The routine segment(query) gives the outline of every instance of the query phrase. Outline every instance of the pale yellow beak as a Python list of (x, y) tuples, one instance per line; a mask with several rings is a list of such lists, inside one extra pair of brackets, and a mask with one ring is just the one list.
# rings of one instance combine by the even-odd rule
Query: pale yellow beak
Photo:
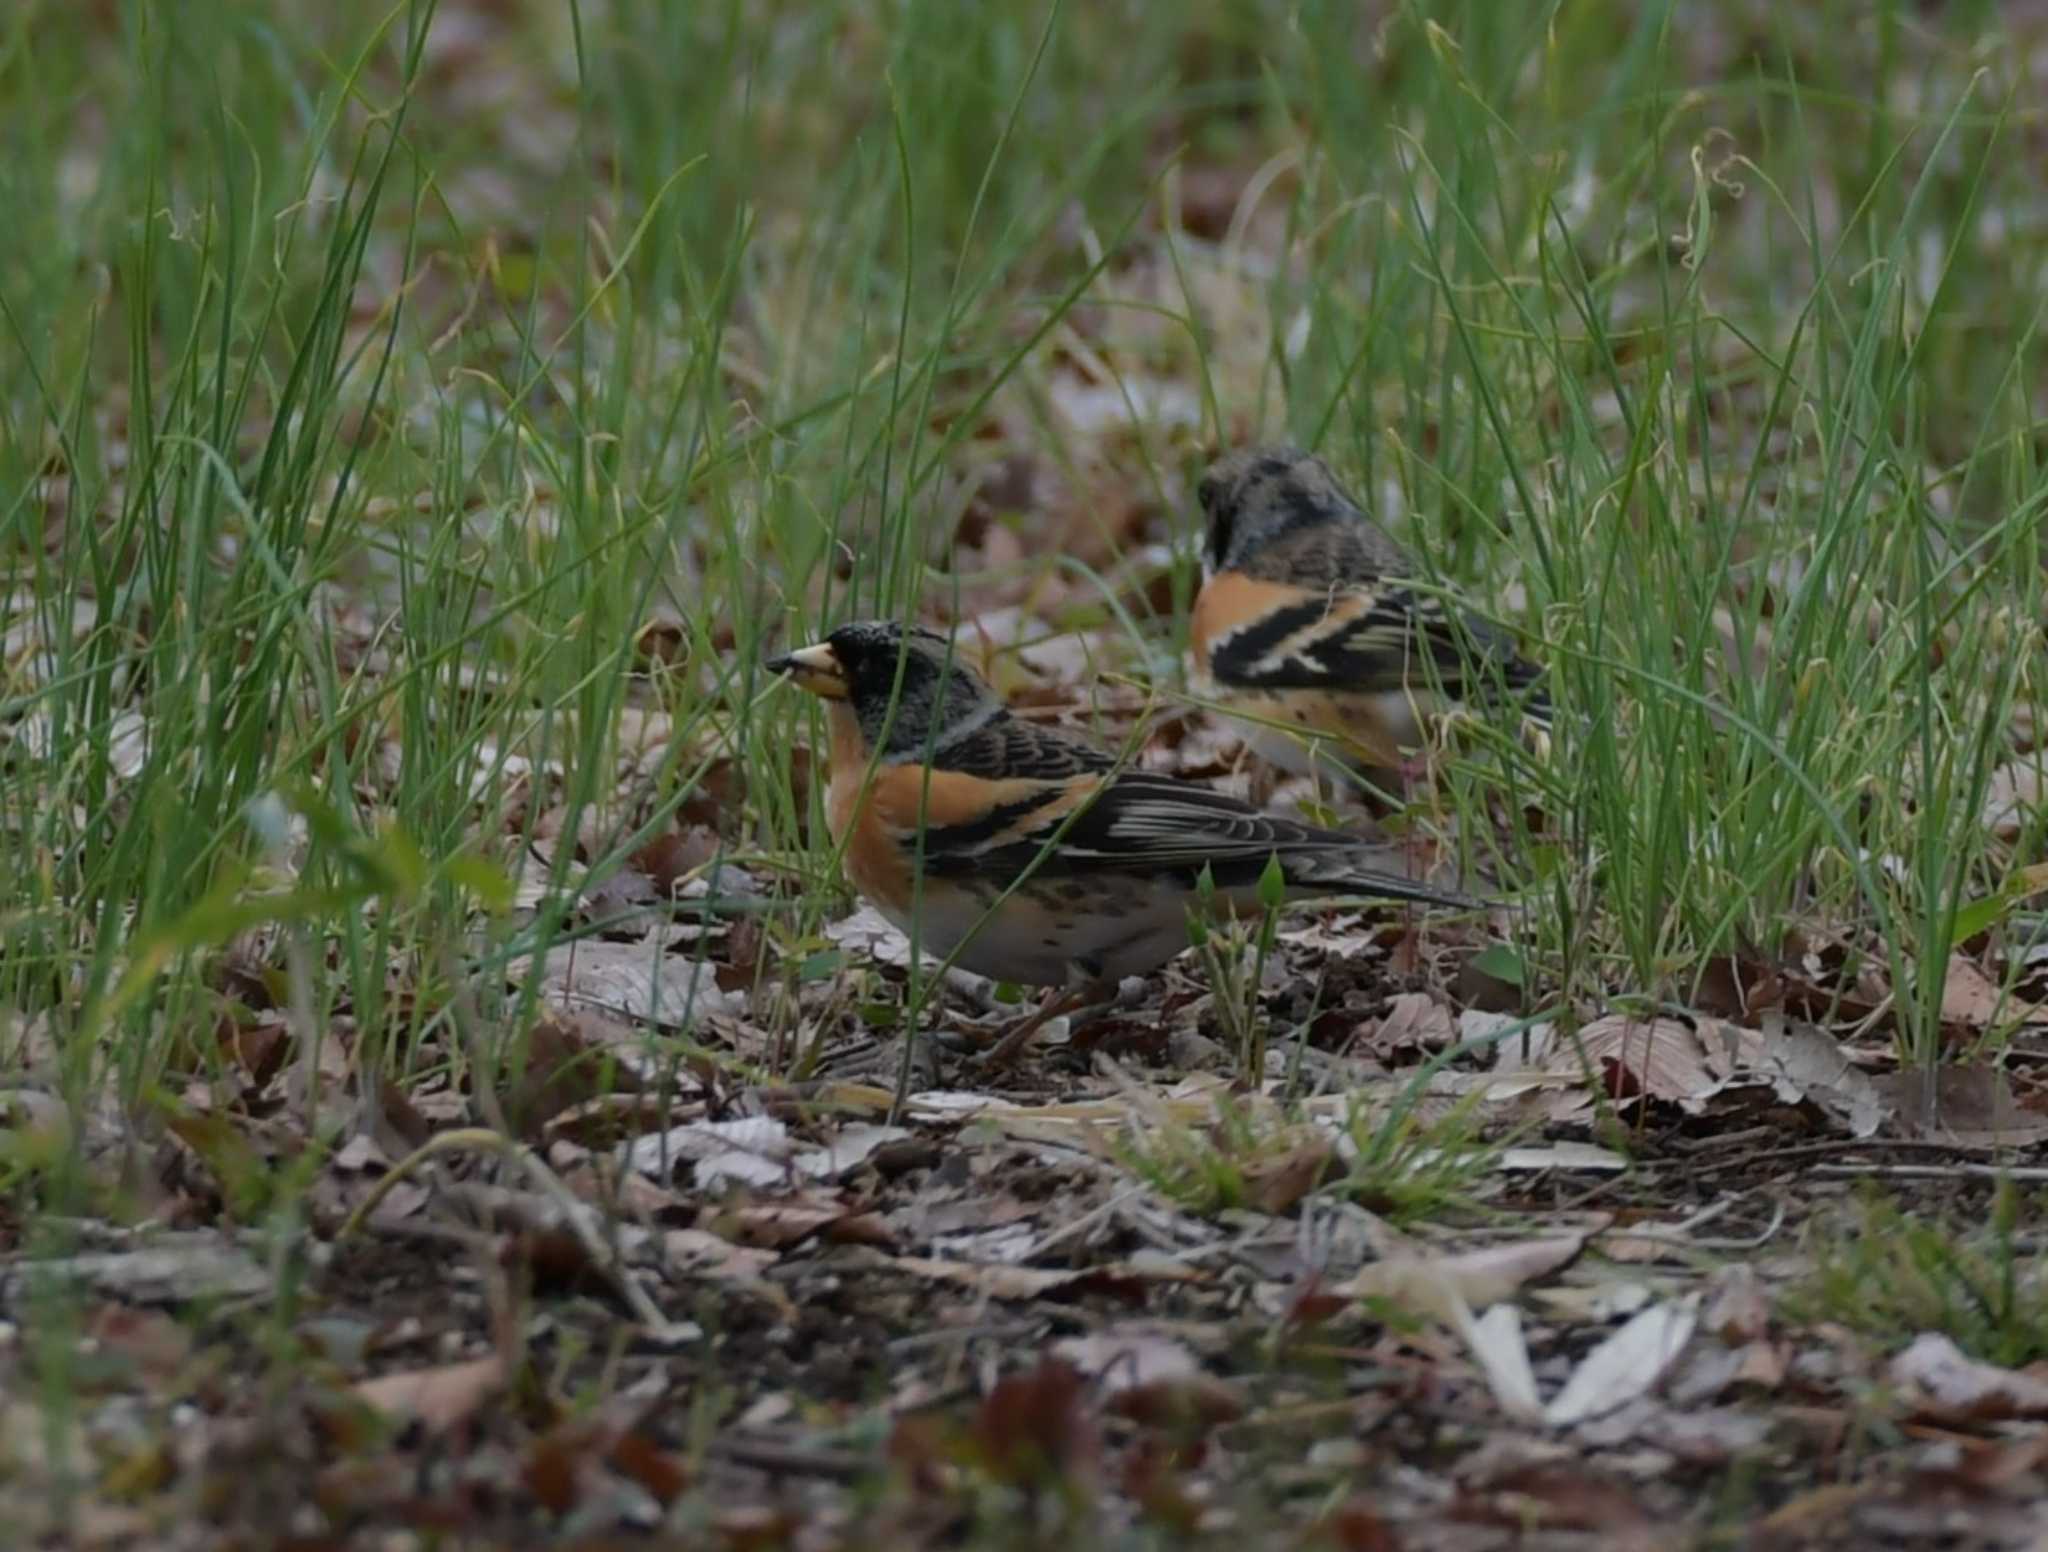
[(844, 667), (830, 644), (821, 642), (769, 660), (763, 665), (770, 673), (786, 675), (799, 688), (828, 700), (843, 700), (849, 697), (850, 688)]

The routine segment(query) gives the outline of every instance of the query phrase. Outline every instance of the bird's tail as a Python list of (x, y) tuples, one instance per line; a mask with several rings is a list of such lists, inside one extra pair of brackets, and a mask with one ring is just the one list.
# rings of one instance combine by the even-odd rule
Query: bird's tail
[(1289, 883), (1298, 889), (1325, 894), (1350, 894), (1467, 910), (1482, 909), (1486, 902), (1478, 898), (1411, 878), (1387, 865), (1393, 859), (1386, 848), (1357, 843), (1336, 847), (1325, 847), (1282, 855), (1282, 866)]

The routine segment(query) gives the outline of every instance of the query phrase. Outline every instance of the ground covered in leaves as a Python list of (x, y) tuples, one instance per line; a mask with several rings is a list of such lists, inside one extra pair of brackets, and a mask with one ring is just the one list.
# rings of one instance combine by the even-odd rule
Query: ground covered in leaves
[[(2040, 747), (2044, 364), (2031, 322), (2048, 262), (2041, 7), (1489, 6), (666, 4), (444, 0), (367, 18), (189, 2), (169, 35), (144, 7), (30, 7), (0, 56), (22, 242), (0, 249), (0, 509), (9, 515), (0, 729), (0, 1520), (21, 1543), (88, 1548), (546, 1546), (1497, 1549), (2048, 1547), (2048, 928)], [(1342, 905), (1218, 927), (1095, 1019), (1054, 1021), (1010, 1071), (977, 1061), (1021, 993), (931, 964), (845, 888), (820, 820), (822, 729), (757, 670), (764, 654), (866, 613), (947, 624), (1012, 705), (1162, 771), (1379, 837), (1405, 865), (1493, 902), (1463, 915)], [(1548, 755), (1468, 724), (1370, 799), (1280, 777), (1188, 683), (1202, 465), (1255, 435), (1313, 443), (1427, 563), (1549, 665), (1560, 718)]]

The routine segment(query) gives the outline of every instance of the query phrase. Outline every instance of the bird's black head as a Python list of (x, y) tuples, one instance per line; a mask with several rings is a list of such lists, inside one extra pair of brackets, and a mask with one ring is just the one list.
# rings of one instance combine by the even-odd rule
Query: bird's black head
[(983, 724), (1001, 709), (993, 691), (965, 661), (957, 644), (934, 630), (879, 619), (835, 627), (821, 642), (769, 661), (769, 671), (789, 674), (797, 685), (827, 700), (845, 703), (857, 720), (867, 743), (887, 756), (909, 756), (948, 742), (966, 728)]
[(1247, 558), (1274, 540), (1317, 526), (1356, 520), (1363, 513), (1338, 485), (1325, 463), (1303, 450), (1289, 445), (1271, 444), (1240, 449), (1217, 460), (1200, 479), (1197, 493), (1207, 521), (1203, 558), (1208, 573), (1244, 568)]

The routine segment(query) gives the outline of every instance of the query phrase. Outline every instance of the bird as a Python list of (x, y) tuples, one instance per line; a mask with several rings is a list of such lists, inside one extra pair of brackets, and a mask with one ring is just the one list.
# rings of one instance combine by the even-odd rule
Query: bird
[(1405, 772), (1433, 724), (1455, 711), (1518, 703), (1525, 737), (1540, 754), (1548, 749), (1552, 712), (1541, 669), (1524, 659), (1507, 632), (1419, 584), (1422, 573), (1402, 548), (1341, 486), (1323, 460), (1297, 447), (1273, 444), (1242, 448), (1217, 459), (1200, 479), (1196, 493), (1206, 521), (1202, 584), (1190, 616), (1196, 690), (1254, 723), (1250, 746), (1276, 766), (1298, 774)]
[(772, 658), (764, 666), (826, 702), (830, 743), (825, 815), (850, 882), (886, 919), (919, 941), (922, 951), (994, 980), (1051, 988), (1041, 1009), (1005, 1032), (984, 1060), (998, 1068), (1013, 1058), (1039, 1026), (1060, 1012), (1110, 1001), (1123, 978), (1155, 970), (1188, 946), (1188, 913), (1203, 900), (1244, 915), (1258, 912), (1262, 877), (1276, 863), (1289, 897), (1352, 895), (1472, 910), (1480, 902), (1380, 867), (1386, 849), (1274, 814), (1190, 780), (1132, 769), (1096, 744), (1013, 715), (949, 637), (920, 626), (873, 619), (840, 625), (819, 642)]

